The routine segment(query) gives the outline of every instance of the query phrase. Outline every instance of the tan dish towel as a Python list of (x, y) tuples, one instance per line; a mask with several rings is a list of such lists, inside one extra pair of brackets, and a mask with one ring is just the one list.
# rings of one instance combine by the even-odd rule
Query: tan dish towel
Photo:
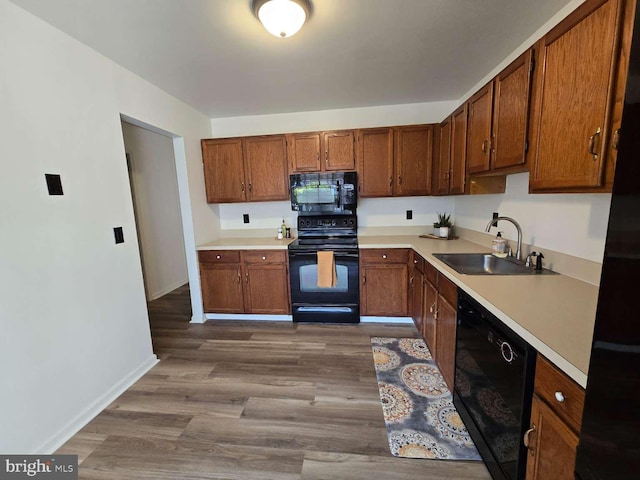
[(321, 288), (328, 288), (335, 287), (337, 283), (337, 277), (333, 251), (317, 251), (318, 273), (318, 277), (317, 286)]

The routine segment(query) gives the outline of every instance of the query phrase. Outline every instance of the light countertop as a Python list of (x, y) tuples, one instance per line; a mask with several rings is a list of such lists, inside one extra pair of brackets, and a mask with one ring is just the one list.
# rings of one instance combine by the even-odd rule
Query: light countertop
[(488, 252), (487, 248), (465, 240), (441, 240), (421, 238), (417, 235), (405, 236), (362, 236), (358, 237), (360, 248), (413, 248), (443, 274), (470, 295), (584, 388), (586, 385), (599, 287), (564, 275), (520, 275), (508, 276), (464, 275), (458, 273), (432, 255), (434, 253), (461, 253)]
[[(441, 240), (421, 238), (417, 235), (358, 235), (359, 248), (412, 248), (443, 274), (470, 295), (579, 384), (585, 388), (587, 378), (598, 293), (598, 287), (565, 275), (523, 275), (507, 276), (467, 275), (459, 274), (431, 254), (436, 253), (461, 253), (488, 252), (488, 248), (462, 239), (452, 240)], [(198, 250), (285, 249), (294, 239), (263, 238), (224, 238), (198, 246)]]

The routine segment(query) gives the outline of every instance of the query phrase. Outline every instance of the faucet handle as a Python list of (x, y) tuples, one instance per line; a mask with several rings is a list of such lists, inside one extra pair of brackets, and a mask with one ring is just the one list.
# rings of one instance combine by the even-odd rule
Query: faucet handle
[(538, 254), (534, 251), (532, 251), (532, 252), (528, 254), (526, 260), (525, 265), (526, 267), (530, 267), (532, 266), (531, 261), (532, 261), (532, 257), (536, 257), (537, 255)]

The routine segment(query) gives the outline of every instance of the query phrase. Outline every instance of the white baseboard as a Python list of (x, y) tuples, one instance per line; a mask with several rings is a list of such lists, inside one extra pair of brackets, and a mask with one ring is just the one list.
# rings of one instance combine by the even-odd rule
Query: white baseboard
[(206, 322), (207, 320), (207, 314), (197, 315), (199, 314), (193, 314), (191, 318), (190, 323), (202, 324)]
[[(292, 321), (292, 315), (270, 315), (248, 314), (223, 314), (207, 313), (205, 316), (207, 320), (233, 320), (284, 321)], [(404, 324), (414, 324), (412, 318), (408, 317), (389, 317), (367, 316), (361, 316), (360, 319), (361, 323), (381, 323)], [(192, 322), (199, 323), (193, 319)]]
[(188, 283), (188, 279), (184, 279), (179, 281), (156, 292), (150, 293), (148, 301), (152, 301), (157, 299)]
[(412, 324), (414, 323), (411, 317), (390, 317), (368, 316), (361, 316), (360, 319), (361, 323), (382, 323), (405, 324)]
[(96, 416), (100, 413), (112, 402), (159, 362), (156, 355), (152, 354), (149, 358), (131, 372), (69, 422), (60, 430), (37, 448), (35, 452), (39, 454), (49, 454), (54, 452), (91, 421)]
[(292, 315), (275, 315), (253, 314), (226, 314), (206, 313), (205, 315), (206, 319), (211, 320), (248, 320), (255, 321), (253, 320), (262, 321), (285, 321), (292, 322)]

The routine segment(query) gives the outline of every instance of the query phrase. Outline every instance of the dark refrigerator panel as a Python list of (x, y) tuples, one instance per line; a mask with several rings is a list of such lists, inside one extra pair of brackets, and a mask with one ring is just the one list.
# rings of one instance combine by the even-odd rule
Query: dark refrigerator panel
[(576, 478), (582, 480), (626, 480), (640, 476), (640, 316), (634, 298), (639, 293), (640, 277), (640, 33), (637, 6), (636, 18), (619, 147), (604, 258), (583, 418), (576, 462)]

